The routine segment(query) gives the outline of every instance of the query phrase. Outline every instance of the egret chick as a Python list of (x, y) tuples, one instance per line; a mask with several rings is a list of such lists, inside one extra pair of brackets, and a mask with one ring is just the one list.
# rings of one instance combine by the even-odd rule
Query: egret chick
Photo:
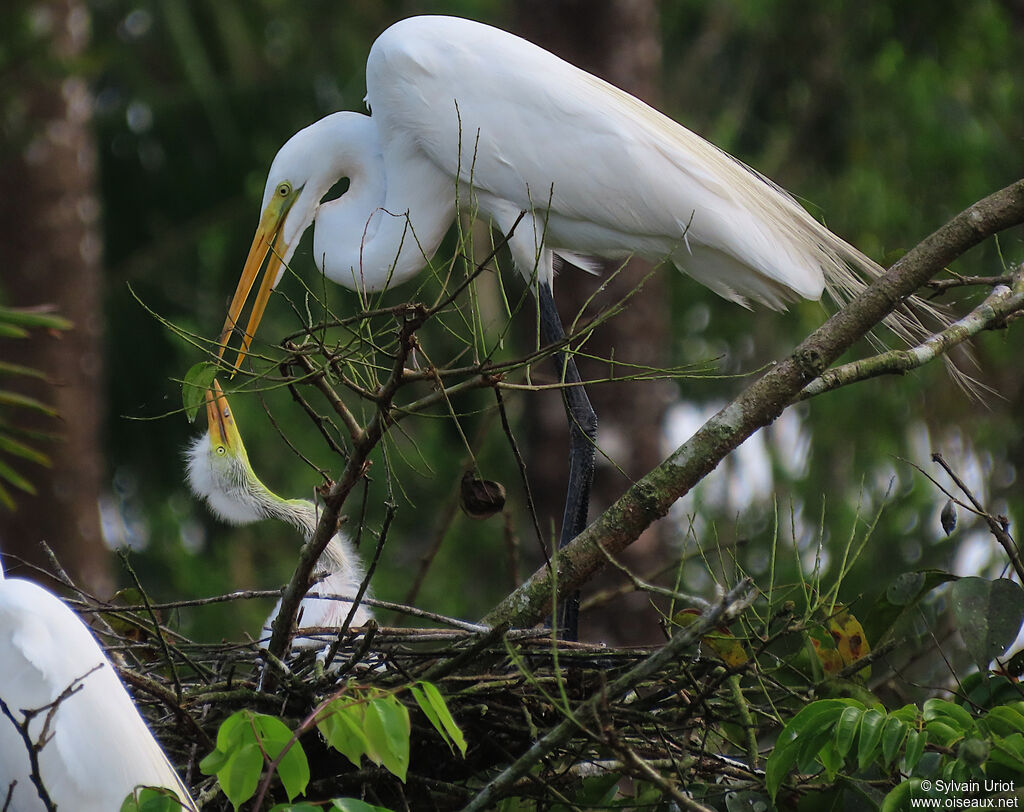
[(144, 722), (111, 663), (88, 628), (70, 607), (42, 586), (23, 579), (5, 578), (0, 564), (0, 741), (0, 807), (18, 812), (35, 812), (47, 809), (33, 781), (28, 746), (15, 724), (24, 724), (27, 712), (39, 711), (28, 723), (27, 732), (34, 746), (47, 736), (38, 754), (38, 775), (52, 804), (61, 811), (108, 812), (119, 809), (126, 796), (140, 785), (171, 789), (184, 809), (198, 811), (193, 799)]
[[(206, 406), (209, 432), (194, 441), (187, 451), (188, 482), (196, 496), (206, 501), (214, 515), (231, 524), (243, 525), (269, 518), (281, 520), (295, 527), (308, 542), (316, 528), (318, 517), (314, 502), (302, 499), (285, 499), (270, 491), (255, 474), (249, 462), (246, 450), (226, 397), (215, 380), (214, 391), (207, 393)], [(340, 596), (354, 599), (365, 576), (362, 565), (347, 536), (340, 529), (331, 539), (317, 564), (327, 576), (311, 587), (301, 604), (300, 615), (303, 628), (321, 627), (340, 628), (349, 614), (351, 603), (322, 596)], [(365, 625), (373, 616), (371, 609), (361, 603), (356, 609), (351, 622), (356, 626)], [(297, 635), (293, 645), (299, 647), (319, 646), (321, 641)], [(280, 607), (280, 600), (264, 624), (263, 634), (267, 636)]]

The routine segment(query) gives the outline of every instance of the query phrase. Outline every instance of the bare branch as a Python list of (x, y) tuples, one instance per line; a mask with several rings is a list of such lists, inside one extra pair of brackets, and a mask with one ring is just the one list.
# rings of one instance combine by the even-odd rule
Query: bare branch
[(870, 358), (855, 361), (827, 371), (805, 387), (798, 399), (803, 400), (848, 384), (886, 374), (901, 374), (921, 366), (947, 353), (954, 347), (985, 330), (1003, 327), (1008, 317), (1024, 308), (1024, 266), (1011, 276), (998, 278), (1009, 280), (1012, 288), (1002, 284), (996, 286), (986, 299), (967, 315), (913, 348), (889, 351)]

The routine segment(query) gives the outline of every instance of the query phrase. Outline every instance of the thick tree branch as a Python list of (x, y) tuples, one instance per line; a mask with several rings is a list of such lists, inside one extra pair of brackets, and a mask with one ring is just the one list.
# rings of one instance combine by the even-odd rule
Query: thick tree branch
[(557, 571), (543, 566), (488, 614), (483, 622), (489, 624), (510, 623), (513, 627), (531, 625), (541, 620), (548, 611), (553, 577), (561, 593), (568, 594), (590, 579), (606, 563), (597, 541), (613, 556), (630, 545), (651, 523), (667, 514), (671, 505), (718, 465), (727, 454), (760, 428), (773, 422), (810, 382), (817, 377), (848, 348), (880, 322), (904, 300), (950, 262), (991, 235), (1024, 222), (1024, 180), (1020, 180), (969, 207), (916, 246), (884, 274), (801, 343), (789, 357), (780, 362), (713, 417), (664, 462), (641, 479), (558, 555)]

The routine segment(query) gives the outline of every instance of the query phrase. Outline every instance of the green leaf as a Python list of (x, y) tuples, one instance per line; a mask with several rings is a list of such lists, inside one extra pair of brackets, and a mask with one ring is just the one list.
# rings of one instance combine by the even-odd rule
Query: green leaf
[(792, 766), (809, 755), (813, 755), (821, 748), (831, 735), (832, 730), (847, 707), (855, 707), (864, 710), (864, 705), (856, 700), (844, 699), (827, 699), (813, 702), (802, 709), (788, 722), (779, 736), (774, 749), (766, 763), (766, 786), (773, 801), (778, 790)]
[(438, 732), (454, 754), (454, 748), (450, 738), (435, 711), (427, 699), (423, 690), (414, 684), (410, 686), (410, 690), (419, 707), (430, 723)]
[(835, 740), (834, 739), (827, 742), (825, 746), (818, 751), (817, 757), (826, 770), (826, 776), (829, 781), (833, 781), (843, 766), (844, 762), (844, 758), (838, 752)]
[[(290, 801), (299, 795), (304, 793), (311, 777), (307, 757), (300, 743), (296, 740), (289, 744), (269, 743), (265, 744), (268, 754), (275, 760), (280, 757), (276, 770), (278, 776)], [(288, 749), (281, 755), (287, 745)]]
[(29, 377), (39, 379), (44, 379), (48, 376), (40, 370), (22, 365), (4, 361), (0, 361), (0, 375), (17, 376)]
[[(276, 771), (290, 800), (305, 790), (310, 777), (308, 763), (304, 752), (287, 725), (275, 717), (243, 710), (231, 715), (222, 723), (218, 731), (216, 749), (199, 763), (203, 774), (215, 774), (225, 794), (236, 810), (255, 793), (265, 761), (264, 752), (272, 759), (282, 756)], [(281, 755), (290, 742), (290, 749)]]
[(911, 800), (913, 792), (920, 785), (920, 779), (909, 779), (901, 782), (894, 787), (886, 796), (879, 808), (879, 812), (904, 812), (910, 808)]
[(331, 810), (335, 810), (338, 812), (392, 812), (389, 809), (369, 804), (357, 799), (337, 798), (332, 800), (332, 805)]
[(849, 751), (856, 736), (864, 710), (851, 706), (843, 710), (836, 725), (835, 734), (835, 740), (836, 750), (840, 758), (844, 759)]
[(906, 747), (904, 757), (905, 769), (907, 773), (911, 773), (917, 765), (923, 755), (927, 737), (923, 731), (916, 730), (912, 730), (907, 734)]
[(422, 699), (416, 685), (412, 686), (412, 691), (417, 702), (432, 724), (449, 744), (454, 743), (464, 759), (466, 755), (467, 745), (463, 733), (452, 716), (442, 695), (435, 685), (429, 682), (421, 681), (422, 692), (426, 700)]
[(875, 709), (869, 709), (864, 713), (861, 723), (858, 744), (858, 769), (863, 770), (873, 762), (880, 748), (880, 743), (887, 715)]
[(882, 753), (884, 764), (887, 768), (894, 761), (908, 733), (908, 728), (906, 723), (890, 714), (886, 721), (882, 736)]
[(289, 804), (278, 804), (272, 807), (270, 812), (323, 812), (323, 807), (313, 804), (307, 803)]
[(1017, 706), (1024, 705), (1024, 703), (1015, 703), (999, 706), (994, 708), (985, 715), (984, 720), (992, 732), (1004, 737), (1017, 733), (1024, 733), (1024, 712)]
[(255, 794), (262, 771), (264, 760), (263, 754), (254, 740), (230, 751), (223, 765), (217, 772), (218, 781), (222, 789), (236, 811), (241, 805)]
[(176, 794), (169, 789), (150, 787), (132, 790), (120, 807), (120, 812), (181, 812), (182, 806)]
[(372, 747), (380, 757), (383, 766), (404, 782), (408, 768), (411, 725), (408, 710), (393, 696), (386, 696), (369, 701), (366, 710), (364, 731)]
[[(277, 772), (290, 802), (298, 795), (304, 793), (311, 777), (307, 757), (299, 741), (294, 741), (278, 763)], [(279, 754), (274, 754), (275, 759)]]
[[(310, 773), (307, 758), (301, 746), (294, 738), (291, 730), (278, 718), (262, 714), (253, 714), (252, 723), (263, 749), (272, 760), (280, 759), (276, 770), (290, 801), (304, 791), (310, 778)], [(289, 749), (281, 755), (287, 746)]]
[(890, 713), (889, 716), (892, 719), (897, 719), (907, 724), (915, 723), (918, 717), (919, 713), (917, 706), (913, 704), (908, 704)]
[(47, 455), (4, 434), (0, 433), (0, 450), (14, 456), (17, 456), (43, 466), (47, 467), (51, 467), (51, 463), (50, 459)]
[(1018, 733), (1007, 737), (994, 737), (992, 741), (992, 749), (989, 759), (989, 764), (994, 762), (1024, 775), (1024, 736)]
[(206, 393), (211, 387), (219, 369), (218, 365), (209, 361), (202, 361), (192, 366), (186, 374), (182, 382), (182, 398), (184, 410), (189, 422), (193, 422), (200, 408), (204, 405)]
[(1008, 579), (991, 580), (978, 577), (968, 577), (957, 580), (951, 591), (951, 604), (957, 627), (972, 658), (982, 671), (986, 671), (990, 662), (996, 657), (1002, 655), (1017, 636), (1024, 618), (1024, 588)]
[(929, 569), (902, 574), (893, 580), (882, 599), (876, 602), (863, 621), (868, 638), (876, 646), (883, 642), (884, 638), (894, 627), (900, 618), (920, 602), (932, 590), (943, 583), (956, 579), (955, 575), (935, 569)]
[(335, 700), (327, 706), (326, 713), (317, 724), (318, 729), (325, 738), (329, 746), (341, 753), (356, 767), (360, 767), (362, 755), (370, 753), (371, 746), (363, 730), (365, 709), (363, 703), (353, 703), (351, 699), (343, 698)]
[(933, 698), (925, 701), (922, 710), (922, 716), (926, 723), (936, 719), (942, 719), (965, 734), (971, 732), (975, 727), (975, 721), (971, 714), (959, 705), (937, 698)]
[(26, 330), (20, 327), (0, 322), (0, 338), (21, 339), (29, 337), (30, 333)]
[(205, 775), (215, 775), (223, 766), (229, 757), (229, 753), (216, 748), (199, 762), (200, 771)]
[(0, 478), (16, 488), (31, 495), (36, 495), (36, 490), (31, 482), (1, 460), (0, 461)]
[(56, 409), (34, 398), (6, 390), (0, 390), (0, 405), (21, 408), (25, 408), (45, 415), (49, 417), (55, 417), (59, 414)]
[(52, 306), (48, 306), (33, 308), (12, 308), (0, 306), (0, 323), (30, 328), (39, 328), (61, 330), (67, 330), (73, 328), (73, 322), (54, 314)]
[(925, 730), (929, 743), (936, 744), (943, 747), (950, 747), (952, 744), (965, 736), (964, 731), (960, 728), (949, 723), (947, 717), (941, 717), (926, 723)]
[(250, 725), (252, 716), (252, 711), (242, 710), (234, 713), (223, 722), (218, 730), (216, 746), (218, 750), (227, 751), (239, 741)]

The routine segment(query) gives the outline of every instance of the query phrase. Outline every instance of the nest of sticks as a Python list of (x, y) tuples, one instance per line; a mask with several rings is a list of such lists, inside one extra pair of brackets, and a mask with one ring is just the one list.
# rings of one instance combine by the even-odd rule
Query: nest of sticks
[[(741, 783), (758, 784), (756, 770), (723, 754), (721, 737), (710, 732), (731, 720), (744, 724), (729, 683), (736, 673), (700, 653), (697, 635), (722, 619), (739, 595), (731, 593), (705, 614), (706, 620), (656, 648), (618, 648), (555, 640), (550, 629), (486, 629), (450, 621), (463, 628), (400, 628), (369, 626), (344, 632), (319, 630), (315, 647), (294, 649), (284, 662), (270, 656), (263, 641), (196, 643), (158, 623), (159, 612), (191, 603), (118, 607), (79, 603), (77, 607), (96, 630), (162, 746), (205, 810), (232, 808), (198, 764), (214, 748), (218, 727), (231, 713), (243, 708), (280, 717), (293, 731), (326, 699), (369, 686), (393, 692), (409, 708), (412, 727), (409, 771), (405, 783), (364, 759), (360, 769), (329, 747), (315, 730), (301, 737), (312, 773), (306, 799), (352, 797), (395, 810), (460, 810), (510, 765), (533, 766), (496, 787), (494, 797), (548, 798), (571, 797), (585, 777), (610, 773), (657, 783), (665, 773), (714, 784), (728, 773)], [(445, 745), (405, 687), (423, 679), (437, 685), (468, 744), (465, 757)], [(214, 600), (266, 597), (266, 593), (245, 593)]]

